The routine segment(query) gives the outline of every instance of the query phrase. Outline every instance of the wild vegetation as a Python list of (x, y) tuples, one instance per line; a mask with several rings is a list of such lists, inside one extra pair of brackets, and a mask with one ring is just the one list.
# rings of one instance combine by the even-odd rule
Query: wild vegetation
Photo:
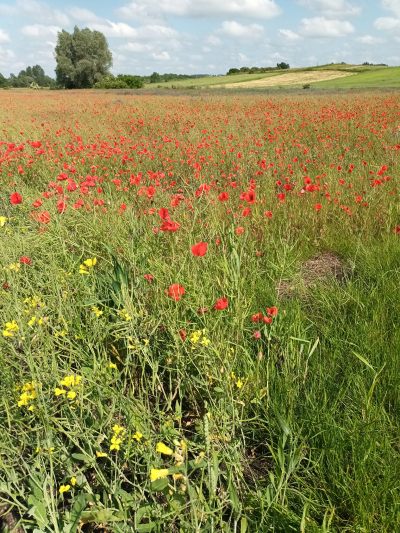
[(0, 181), (1, 310), (0, 369), (0, 513), (8, 530), (59, 533), (79, 531), (148, 532), (391, 532), (399, 530), (399, 423), (400, 411), (398, 355), (400, 349), (399, 292), (400, 212), (398, 167), (400, 94), (377, 93), (274, 96), (201, 94), (119, 95), (95, 91), (33, 92), (1, 92)]

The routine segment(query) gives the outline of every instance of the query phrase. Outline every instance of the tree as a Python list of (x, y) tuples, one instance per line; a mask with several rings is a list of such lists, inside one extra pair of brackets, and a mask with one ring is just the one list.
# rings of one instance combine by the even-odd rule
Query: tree
[(38, 65), (34, 65), (31, 70), (31, 74), (28, 73), (29, 66), (26, 71), (28, 77), (30, 75), (39, 86), (43, 86), (46, 85), (45, 80), (46, 76), (44, 71), (42, 67)]
[(117, 77), (117, 79), (124, 81), (129, 88), (134, 89), (138, 89), (142, 88), (144, 85), (144, 83), (140, 76), (127, 75), (119, 74)]
[(290, 69), (290, 65), (284, 62), (280, 62), (282, 63), (278, 63), (277, 66), (278, 69)]
[(236, 68), (230, 68), (228, 72), (227, 71), (227, 75), (234, 75), (240, 73), (240, 70)]
[(8, 83), (6, 78), (0, 73), (0, 87), (8, 87)]
[(161, 76), (157, 72), (153, 72), (151, 76), (150, 77), (150, 83), (157, 83), (161, 82)]
[(96, 31), (92, 31), (87, 28), (80, 30), (76, 25), (72, 34), (64, 30), (58, 33), (57, 44), (55, 48), (55, 58), (57, 63), (56, 72), (57, 83), (68, 88), (89, 88), (109, 73), (109, 69), (112, 65), (112, 54), (109, 49), (107, 41), (103, 33)]

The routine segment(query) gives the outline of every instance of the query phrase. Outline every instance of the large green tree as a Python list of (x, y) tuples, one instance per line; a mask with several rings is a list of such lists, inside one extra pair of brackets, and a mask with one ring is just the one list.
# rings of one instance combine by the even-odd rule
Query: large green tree
[(55, 48), (55, 58), (57, 63), (56, 72), (57, 83), (68, 88), (89, 88), (109, 73), (109, 69), (112, 65), (112, 54), (109, 49), (107, 41), (103, 33), (96, 31), (92, 31), (87, 28), (80, 30), (76, 25), (72, 34), (64, 30), (58, 33), (58, 37), (57, 44)]

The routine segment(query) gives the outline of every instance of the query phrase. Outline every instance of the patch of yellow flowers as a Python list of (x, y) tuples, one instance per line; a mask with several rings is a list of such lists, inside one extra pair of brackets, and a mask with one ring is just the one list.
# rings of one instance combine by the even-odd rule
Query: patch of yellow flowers
[(94, 259), (88, 258), (90, 259), (85, 260), (83, 266), (81, 263), (80, 267), (79, 274), (84, 274), (88, 275), (89, 274), (89, 270), (88, 269), (93, 267), (95, 266), (97, 262), (97, 258), (92, 258)]
[[(186, 442), (183, 440), (179, 442), (178, 440), (174, 440), (173, 442), (175, 446), (175, 452), (161, 441), (157, 445), (156, 451), (164, 455), (170, 456), (174, 456), (176, 466), (181, 466), (185, 459), (186, 452), (187, 448)], [(167, 477), (169, 474), (169, 469), (151, 469), (150, 476), (151, 481)], [(181, 479), (184, 481), (186, 480), (182, 474), (174, 474), (173, 476), (174, 480)]]
[[(79, 376), (70, 375), (65, 377), (60, 383), (61, 388), (57, 387), (55, 389), (55, 396), (60, 396), (65, 394), (68, 399), (72, 401), (76, 398), (77, 393), (82, 385), (81, 381), (83, 377)], [(80, 403), (76, 399), (76, 404)], [(70, 408), (74, 409), (71, 405)], [(66, 390), (66, 388), (69, 389), (71, 390)]]
[(203, 331), (199, 330), (192, 333), (191, 333), (190, 337), (190, 341), (192, 345), (191, 349), (194, 350), (196, 345), (200, 339), (203, 334), (203, 337), (199, 343), (208, 346), (211, 340), (206, 337), (206, 329), (201, 330)]
[(118, 424), (115, 424), (112, 429), (114, 433), (114, 434), (111, 439), (110, 451), (115, 450), (120, 450), (120, 445), (125, 439), (125, 435), (126, 431), (125, 428), (118, 426)]
[[(37, 398), (36, 388), (37, 389), (39, 388), (39, 384), (35, 384), (34, 382), (27, 382), (22, 388), (22, 394), (20, 395), (20, 399), (18, 402), (18, 407), (25, 406), (27, 406), (29, 400), (33, 400)], [(33, 411), (35, 408), (35, 406), (31, 404), (28, 408), (29, 411)]]
[(6, 337), (13, 337), (15, 332), (19, 330), (19, 328), (15, 320), (12, 320), (12, 322), (7, 322), (5, 328), (5, 330), (3, 330), (3, 336)]

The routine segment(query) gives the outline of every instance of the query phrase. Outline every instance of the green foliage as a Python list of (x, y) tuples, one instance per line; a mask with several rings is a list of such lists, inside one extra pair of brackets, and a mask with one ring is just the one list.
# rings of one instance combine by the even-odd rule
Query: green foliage
[(161, 81), (161, 77), (159, 73), (155, 72), (153, 72), (150, 77), (150, 83), (159, 83)]
[(0, 73), (0, 87), (3, 88), (8, 86), (8, 82), (6, 78)]
[(94, 86), (95, 89), (127, 89), (129, 88), (127, 84), (124, 80), (119, 78), (115, 78), (112, 74), (108, 74), (101, 79), (101, 81), (97, 82)]
[(92, 31), (87, 28), (80, 30), (76, 25), (72, 34), (64, 30), (58, 33), (57, 44), (55, 48), (57, 66), (56, 67), (56, 73), (57, 83), (68, 88), (89, 88), (109, 73), (109, 69), (112, 65), (112, 55), (108, 47), (107, 41), (104, 35), (98, 31)]
[(240, 73), (240, 70), (236, 68), (231, 68), (227, 73), (227, 75), (232, 75)]
[(288, 63), (282, 62), (280, 63), (278, 63), (277, 66), (278, 69), (290, 69), (290, 65)]
[(142, 78), (138, 76), (127, 75), (119, 74), (116, 79), (119, 79), (125, 82), (128, 87), (132, 89), (138, 89), (143, 88), (144, 84), (144, 82)]

